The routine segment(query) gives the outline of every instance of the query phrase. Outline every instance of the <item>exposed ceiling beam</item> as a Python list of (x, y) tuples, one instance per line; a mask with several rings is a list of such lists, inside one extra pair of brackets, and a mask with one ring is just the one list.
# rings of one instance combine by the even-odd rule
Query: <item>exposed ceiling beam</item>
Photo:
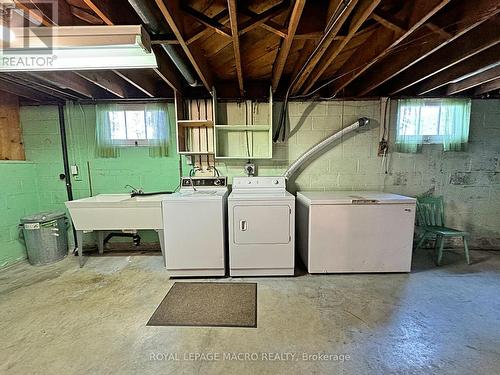
[(453, 36), (454, 35), (446, 31), (442, 28), (431, 22), (427, 22), (425, 25), (425, 27), (426, 27), (433, 32), (439, 34), (444, 39), (448, 40), (452, 38)]
[(208, 67), (206, 60), (199, 51), (187, 45), (186, 41), (184, 38), (180, 24), (181, 19), (179, 15), (178, 6), (178, 1), (168, 0), (165, 4), (164, 0), (155, 0), (156, 3), (165, 19), (169, 25), (176, 37), (179, 41), (182, 48), (204, 85), (207, 90), (211, 92), (213, 82), (211, 72)]
[(451, 67), (443, 71), (441, 74), (435, 75), (424, 81), (413, 90), (412, 91), (419, 95), (423, 95), (442, 87), (453, 81), (461, 79), (461, 78), (482, 70), (491, 66), (492, 67), (500, 63), (500, 45), (497, 45), (486, 50), (474, 55)]
[(272, 76), (272, 87), (273, 93), (277, 88), (287, 59), (291, 48), (298, 25), (306, 2), (305, 0), (296, 0), (292, 11), (288, 25), (287, 34), (286, 38), (282, 41), (276, 58), (273, 65)]
[(316, 52), (308, 62), (297, 79), (292, 89), (292, 94), (297, 93), (304, 84), (313, 70), (322, 58), (324, 54), (337, 35), (339, 31), (357, 4), (359, 0), (352, 0), (339, 12), (337, 19), (332, 21), (334, 22), (329, 29), (325, 30), (325, 34), (321, 44)]
[[(406, 32), (397, 32), (387, 28), (382, 28), (379, 32), (375, 31), (372, 35), (364, 44), (359, 47), (353, 55), (335, 74), (338, 78), (332, 86), (331, 94), (335, 95), (352, 82), (370, 67), (378, 61), (389, 54), (392, 49), (393, 49), (421, 26), (427, 22), (430, 18), (450, 2), (452, 0), (419, 0), (413, 2), (408, 19)], [(404, 7), (403, 12), (409, 9)]]
[(333, 44), (329, 49), (321, 61), (314, 69), (305, 86), (304, 93), (307, 94), (318, 80), (332, 63), (349, 42), (356, 34), (363, 23), (367, 20), (374, 10), (379, 4), (381, 0), (362, 0), (354, 13), (347, 35), (339, 41)]
[[(460, 19), (456, 24), (456, 28), (453, 35), (450, 37), (441, 33), (430, 35), (423, 29), (414, 34), (407, 43), (412, 48), (407, 48), (397, 53), (393, 53), (363, 75), (363, 79), (352, 83), (349, 91), (360, 96), (368, 94), (378, 87), (416, 64), (456, 39), (460, 37), (485, 21), (486, 17), (494, 16), (499, 10), (498, 0), (478, 0), (474, 2), (464, 2), (443, 15), (443, 19)], [(429, 26), (429, 22), (424, 25)], [(425, 43), (421, 42), (423, 39)]]
[(402, 34), (406, 32), (406, 25), (400, 20), (396, 18), (392, 15), (388, 13), (381, 10), (378, 10), (372, 14), (372, 18), (383, 26), (389, 29)]
[(149, 97), (158, 97), (163, 96), (158, 92), (157, 82), (152, 76), (145, 74), (142, 71), (134, 69), (127, 70), (113, 70), (113, 72), (130, 84), (145, 94)]
[(91, 82), (114, 95), (120, 98), (128, 98), (134, 96), (126, 87), (126, 82), (119, 82), (119, 77), (114, 73), (110, 71), (79, 71), (74, 73), (78, 74), (77, 75)]
[[(212, 28), (208, 28), (203, 25), (201, 25), (201, 26), (194, 30), (190, 36), (186, 38), (186, 42), (188, 45), (201, 38), (208, 35), (212, 32)], [(227, 9), (225, 9), (220, 12), (212, 17), (212, 19), (218, 22), (223, 25), (225, 25), (229, 20), (229, 14)]]
[(497, 66), (478, 74), (454, 83), (449, 84), (446, 91), (446, 95), (453, 95), (465, 91), (469, 89), (495, 80), (500, 78), (500, 66)]
[(84, 0), (82, 1), (108, 25), (123, 24), (141, 24), (140, 20), (128, 1), (124, 0)]
[(36, 90), (31, 87), (20, 84), (15, 81), (10, 80), (3, 76), (0, 76), (0, 90), (6, 92), (22, 97), (42, 103), (46, 103), (48, 102), (55, 103), (59, 103), (64, 102), (64, 99), (50, 95), (45, 92), (43, 92)]
[(401, 73), (387, 88), (390, 94), (394, 95), (404, 90), (444, 71), (454, 65), (482, 51), (500, 43), (500, 35), (498, 31), (500, 28), (500, 18), (496, 17), (484, 22), (480, 25), (447, 45), (421, 61), (417, 64)]
[(235, 61), (235, 65), (238, 82), (241, 97), (244, 95), (243, 74), (242, 69), (240, 48), (239, 41), (238, 26), (237, 13), (236, 0), (227, 0), (230, 19), (232, 38), (233, 46)]
[(74, 73), (72, 72), (64, 72), (33, 72), (25, 73), (28, 75), (63, 89), (67, 89), (77, 93), (87, 98), (93, 99), (102, 96), (103, 91), (98, 87)]
[(497, 78), (497, 79), (490, 81), (479, 86), (474, 90), (474, 95), (478, 95), (477, 96), (485, 94), (491, 91), (499, 90), (500, 88), (500, 78)]
[(187, 5), (183, 4), (181, 8), (185, 13), (190, 15), (200, 23), (210, 28), (219, 34), (227, 37), (231, 38), (231, 30), (227, 27), (215, 19), (209, 17), (203, 13), (196, 10)]
[(81, 98), (78, 94), (68, 92), (60, 88), (32, 78), (32, 77), (24, 73), (17, 72), (15, 73), (6, 73), (7, 79), (11, 79), (18, 83), (48, 94), (54, 97), (60, 98), (64, 100), (77, 100)]
[(174, 90), (183, 93), (183, 88), (182, 81), (178, 73), (177, 74), (177, 69), (171, 60), (166, 54), (162, 47), (155, 45), (151, 47), (157, 58), (158, 67), (152, 70), (166, 83)]
[(281, 3), (277, 4), (272, 7), (261, 13), (256, 13), (247, 8), (243, 7), (240, 8), (240, 13), (250, 17), (250, 20), (242, 23), (239, 28), (239, 32), (240, 36), (258, 27), (262, 27), (282, 37), (286, 37), (286, 31), (284, 31), (282, 27), (270, 20), (280, 14), (288, 8), (290, 4), (290, 0), (283, 0)]

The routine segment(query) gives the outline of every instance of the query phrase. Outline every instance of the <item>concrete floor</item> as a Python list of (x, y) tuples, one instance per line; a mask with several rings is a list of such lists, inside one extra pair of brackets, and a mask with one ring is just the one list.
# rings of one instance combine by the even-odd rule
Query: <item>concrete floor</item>
[[(258, 328), (146, 327), (146, 323), (172, 284), (158, 256), (90, 257), (83, 269), (78, 268), (76, 258), (72, 256), (56, 264), (37, 268), (22, 264), (0, 271), (0, 374), (112, 374), (320, 374), (327, 373), (358, 374), (368, 373), (441, 374), (497, 374), (500, 366), (500, 253), (472, 251), (474, 265), (466, 266), (460, 254), (445, 254), (445, 266), (435, 269), (426, 252), (422, 250), (414, 260), (414, 271), (410, 274), (346, 275), (306, 275), (293, 278), (250, 279), (258, 283)], [(247, 353), (259, 360), (223, 360), (223, 353)], [(191, 360), (195, 353), (221, 355), (219, 360)], [(305, 361), (303, 355), (322, 353), (350, 357), (313, 358)], [(281, 353), (283, 361), (263, 360), (265, 353)]]

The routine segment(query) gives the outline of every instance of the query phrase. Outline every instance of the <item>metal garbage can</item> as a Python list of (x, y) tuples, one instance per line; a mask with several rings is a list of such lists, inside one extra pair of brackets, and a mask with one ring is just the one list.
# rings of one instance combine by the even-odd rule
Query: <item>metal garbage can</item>
[(53, 213), (45, 212), (40, 213), (28, 216), (22, 218), (20, 226), (22, 230), (29, 261), (32, 265), (44, 265), (56, 262), (64, 258), (68, 253), (68, 239), (67, 235), (68, 223), (65, 213), (61, 212), (55, 212)]

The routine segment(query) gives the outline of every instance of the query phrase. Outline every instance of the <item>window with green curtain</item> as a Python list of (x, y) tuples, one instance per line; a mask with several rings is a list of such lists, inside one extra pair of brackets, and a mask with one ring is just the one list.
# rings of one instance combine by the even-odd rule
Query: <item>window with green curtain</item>
[(396, 152), (411, 153), (415, 153), (420, 151), (423, 144), (443, 144), (443, 151), (464, 151), (468, 141), (471, 103), (470, 99), (453, 99), (402, 99), (398, 100), (397, 105)]
[(98, 104), (96, 107), (96, 152), (97, 156), (107, 158), (115, 158), (119, 155), (121, 147), (133, 146), (148, 147), (150, 157), (157, 157), (167, 156), (170, 131), (167, 103), (148, 103), (146, 104)]

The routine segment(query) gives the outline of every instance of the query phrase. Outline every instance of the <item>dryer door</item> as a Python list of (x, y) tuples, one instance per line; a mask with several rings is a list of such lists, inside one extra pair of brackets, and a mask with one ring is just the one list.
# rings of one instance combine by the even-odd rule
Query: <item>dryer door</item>
[(288, 205), (236, 205), (233, 209), (233, 238), (235, 244), (285, 244), (290, 242), (290, 209)]

